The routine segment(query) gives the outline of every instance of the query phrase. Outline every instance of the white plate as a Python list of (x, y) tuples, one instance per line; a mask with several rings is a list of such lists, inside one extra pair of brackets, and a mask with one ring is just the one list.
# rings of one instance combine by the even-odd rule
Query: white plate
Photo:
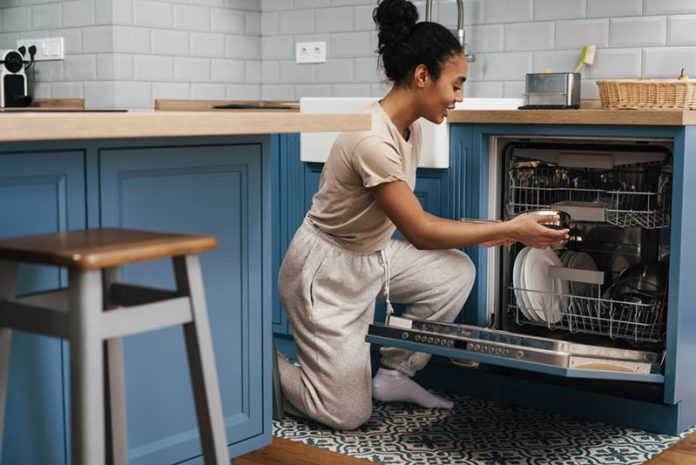
[(566, 313), (566, 298), (557, 294), (568, 295), (568, 283), (563, 280), (549, 278), (549, 266), (562, 266), (561, 261), (551, 249), (531, 249), (527, 254), (524, 261), (522, 270), (525, 288), (529, 291), (525, 293), (530, 305), (530, 309), (536, 313), (539, 321), (550, 323), (559, 323), (562, 318), (562, 313)]
[(513, 268), (513, 282), (514, 292), (518, 307), (524, 316), (531, 321), (538, 321), (536, 313), (529, 310), (529, 303), (526, 299), (525, 285), (523, 279), (523, 273), (522, 273), (525, 257), (531, 248), (530, 247), (526, 247), (519, 252), (515, 260)]

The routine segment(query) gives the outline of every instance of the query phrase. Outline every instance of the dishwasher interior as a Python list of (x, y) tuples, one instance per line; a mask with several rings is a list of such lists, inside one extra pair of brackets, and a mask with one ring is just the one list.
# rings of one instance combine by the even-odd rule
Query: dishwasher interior
[(502, 188), (496, 201), (501, 219), (523, 212), (547, 209), (564, 211), (570, 215), (570, 240), (554, 250), (529, 249), (520, 244), (499, 251), (497, 271), (499, 286), (498, 308), (491, 310), (490, 325), (496, 329), (599, 346), (636, 349), (664, 355), (668, 274), (672, 172), (671, 148), (668, 141), (536, 140), (508, 140), (500, 144), (499, 168), (494, 171)]

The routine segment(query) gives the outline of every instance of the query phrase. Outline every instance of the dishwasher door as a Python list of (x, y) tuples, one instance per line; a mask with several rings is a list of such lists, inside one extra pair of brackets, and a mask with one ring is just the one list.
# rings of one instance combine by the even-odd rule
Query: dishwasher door
[(470, 360), (487, 364), (526, 370), (571, 378), (579, 378), (636, 381), (654, 383), (664, 383), (660, 353), (584, 344), (461, 324), (452, 324), (388, 315), (384, 324), (371, 324), (365, 341), (374, 344), (395, 347), (439, 355), (461, 360)]

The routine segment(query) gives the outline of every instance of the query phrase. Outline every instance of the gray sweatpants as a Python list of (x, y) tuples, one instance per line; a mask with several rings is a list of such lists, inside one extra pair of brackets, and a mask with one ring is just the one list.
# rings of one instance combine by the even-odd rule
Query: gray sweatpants
[[(375, 299), (385, 299), (388, 269), (391, 301), (408, 305), (404, 315), (416, 318), (450, 322), (456, 318), (470, 293), (475, 277), (475, 269), (469, 257), (459, 250), (423, 251), (402, 240), (391, 239), (388, 248), (381, 252), (363, 254), (350, 251), (306, 221), (296, 233), (289, 247), (280, 270), (278, 285), (282, 302), (286, 309), (296, 344), (300, 366), (290, 364), (279, 356), (279, 367), (288, 413), (307, 417), (337, 429), (355, 429), (370, 418), (372, 403), (372, 388), (369, 344), (364, 341), (369, 324), (373, 321)], [(426, 365), (431, 355), (395, 348), (381, 348), (382, 364), (411, 376)]]

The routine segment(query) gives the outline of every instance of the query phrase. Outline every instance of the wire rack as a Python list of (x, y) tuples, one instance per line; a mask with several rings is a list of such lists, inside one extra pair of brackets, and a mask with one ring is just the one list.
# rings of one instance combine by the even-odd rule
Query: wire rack
[(513, 165), (508, 174), (508, 190), (507, 215), (513, 215), (522, 211), (546, 209), (559, 202), (578, 202), (592, 204), (604, 210), (604, 221), (620, 227), (639, 226), (648, 229), (666, 228), (670, 225), (669, 206), (671, 195), (671, 174), (661, 173), (654, 186), (644, 189), (633, 173), (616, 170), (596, 174), (591, 178), (587, 172), (545, 165), (531, 166), (526, 165), (519, 167)]
[[(666, 328), (665, 315), (666, 304), (661, 301), (646, 303), (636, 301), (630, 302), (601, 298), (601, 286), (596, 286), (597, 296), (566, 294), (558, 292), (542, 292), (534, 290), (510, 287), (509, 311), (518, 325), (529, 325), (542, 326), (552, 330), (564, 330), (574, 333), (584, 333), (605, 336), (612, 339), (620, 338), (646, 342), (659, 342), (664, 340)], [(543, 308), (523, 304), (524, 310), (518, 305), (516, 297), (519, 293), (537, 294), (534, 300), (551, 303)], [(530, 314), (536, 318), (531, 320)]]

